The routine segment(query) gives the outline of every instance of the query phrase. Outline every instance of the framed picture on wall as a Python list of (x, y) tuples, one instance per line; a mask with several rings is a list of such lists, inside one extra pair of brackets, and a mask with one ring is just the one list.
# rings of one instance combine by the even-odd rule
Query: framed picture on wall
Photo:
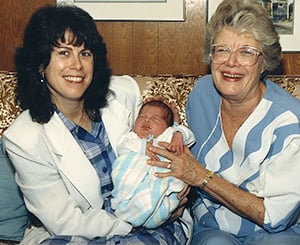
[(185, 21), (185, 0), (56, 0), (56, 3), (67, 2), (75, 5), (84, 9), (96, 20), (114, 20), (121, 21), (125, 20), (150, 21)]
[[(296, 31), (300, 29), (300, 0), (257, 0), (266, 8), (269, 13), (277, 30), (280, 36), (280, 41), (282, 48), (283, 52), (291, 52), (300, 51), (300, 31)], [(223, 1), (221, 0), (207, 0), (207, 20), (209, 20), (219, 4)]]

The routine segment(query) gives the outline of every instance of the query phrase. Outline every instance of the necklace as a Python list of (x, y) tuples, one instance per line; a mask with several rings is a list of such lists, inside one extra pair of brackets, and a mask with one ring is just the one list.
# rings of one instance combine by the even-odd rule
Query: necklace
[(86, 130), (86, 131), (91, 132), (92, 128), (92, 122), (90, 118), (89, 117), (86, 112), (83, 112), (81, 117), (78, 123), (78, 125)]

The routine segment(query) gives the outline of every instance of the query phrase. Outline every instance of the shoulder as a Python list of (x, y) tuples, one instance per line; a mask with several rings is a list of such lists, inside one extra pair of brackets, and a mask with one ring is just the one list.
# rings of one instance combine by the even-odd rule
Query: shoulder
[(135, 80), (131, 77), (127, 75), (122, 75), (124, 76), (113, 76), (111, 77), (110, 90), (112, 91), (112, 95), (109, 99), (109, 103), (111, 103), (113, 99), (117, 101), (122, 105), (124, 106), (136, 115), (137, 111), (142, 103), (142, 99), (138, 85)]
[(207, 104), (218, 107), (220, 99), (220, 95), (214, 85), (214, 83), (212, 75), (206, 75), (204, 76), (199, 78), (196, 82), (191, 92), (188, 97), (187, 106), (192, 106), (196, 105), (196, 108), (200, 104), (204, 106), (207, 106)]
[(38, 123), (36, 122), (33, 122), (29, 112), (29, 110), (26, 110), (22, 112), (10, 126), (4, 133), (4, 135), (8, 135), (21, 134), (25, 136), (29, 136), (31, 135), (33, 131), (39, 131), (41, 127), (42, 126)]
[(284, 89), (270, 80), (265, 80), (266, 86), (266, 92), (264, 97), (266, 100), (271, 101), (273, 108), (276, 108), (276, 110), (283, 111), (290, 111), (297, 115), (297, 117), (300, 117), (300, 100), (296, 98)]
[(117, 96), (120, 95), (133, 95), (137, 96), (140, 95), (140, 91), (138, 85), (135, 80), (131, 77), (127, 75), (118, 76), (114, 75), (112, 76), (111, 77), (110, 84), (110, 88)]
[(39, 138), (41, 134), (42, 129), (42, 125), (36, 122), (33, 122), (29, 112), (30, 111), (26, 110), (21, 113), (5, 132), (4, 131), (3, 138), (4, 142), (18, 142), (18, 145), (22, 145), (27, 148), (32, 148), (36, 147), (39, 143)]
[(194, 97), (196, 98), (201, 97), (205, 98), (207, 97), (211, 98), (213, 95), (218, 96), (218, 93), (214, 85), (213, 79), (212, 75), (206, 75), (201, 77), (196, 81), (196, 82), (189, 96), (189, 99)]
[(196, 82), (194, 88), (203, 87), (209, 87), (213, 85), (213, 78), (211, 74), (207, 75), (205, 75), (199, 78)]
[[(120, 114), (120, 110), (126, 111), (130, 114), (131, 126), (132, 126), (142, 104), (142, 99), (138, 85), (135, 80), (131, 77), (127, 75), (121, 76), (112, 76), (111, 78), (110, 89), (112, 93), (108, 100), (108, 105), (107, 109), (109, 109), (111, 113), (113, 108), (117, 109)], [(102, 110), (105, 111), (105, 108)]]

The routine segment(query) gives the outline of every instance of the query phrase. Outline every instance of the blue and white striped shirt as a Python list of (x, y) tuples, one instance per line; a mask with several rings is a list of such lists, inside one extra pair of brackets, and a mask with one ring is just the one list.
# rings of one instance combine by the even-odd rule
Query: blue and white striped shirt
[[(300, 203), (300, 101), (295, 98), (273, 82), (265, 79), (266, 89), (265, 94), (257, 107), (243, 124), (235, 135), (231, 150), (228, 146), (222, 128), (220, 112), (221, 98), (213, 84), (212, 77), (208, 75), (198, 80), (188, 99), (187, 106), (187, 117), (189, 126), (195, 135), (196, 143), (192, 148), (192, 152), (199, 162), (208, 169), (242, 189), (264, 199), (265, 213), (263, 228), (271, 233), (281, 231), (292, 225), (300, 223), (299, 211)], [(205, 227), (209, 227), (222, 230), (240, 237), (246, 236), (261, 228), (251, 221), (241, 217), (234, 213), (199, 190), (195, 208), (195, 231)]]

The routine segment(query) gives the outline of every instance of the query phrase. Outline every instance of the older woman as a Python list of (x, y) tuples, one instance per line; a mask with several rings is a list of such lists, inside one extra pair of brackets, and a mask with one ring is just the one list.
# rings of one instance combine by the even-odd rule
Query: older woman
[[(167, 151), (152, 147), (152, 152), (171, 159), (171, 173), (156, 173), (158, 177), (174, 176), (195, 187), (195, 198), (193, 210), (195, 224), (193, 244), (300, 244), (300, 124), (300, 102), (274, 83), (266, 79), (265, 73), (273, 70), (280, 64), (281, 52), (278, 35), (264, 8), (257, 1), (245, 0), (224, 0), (219, 6), (208, 24), (205, 51), (206, 61), (211, 64), (212, 75), (203, 77), (197, 82), (188, 99), (187, 108), (187, 116), (189, 125), (196, 137), (196, 143), (192, 148), (192, 154), (186, 149), (184, 154), (177, 156)], [(149, 161), (149, 164), (167, 167), (167, 162)]]

